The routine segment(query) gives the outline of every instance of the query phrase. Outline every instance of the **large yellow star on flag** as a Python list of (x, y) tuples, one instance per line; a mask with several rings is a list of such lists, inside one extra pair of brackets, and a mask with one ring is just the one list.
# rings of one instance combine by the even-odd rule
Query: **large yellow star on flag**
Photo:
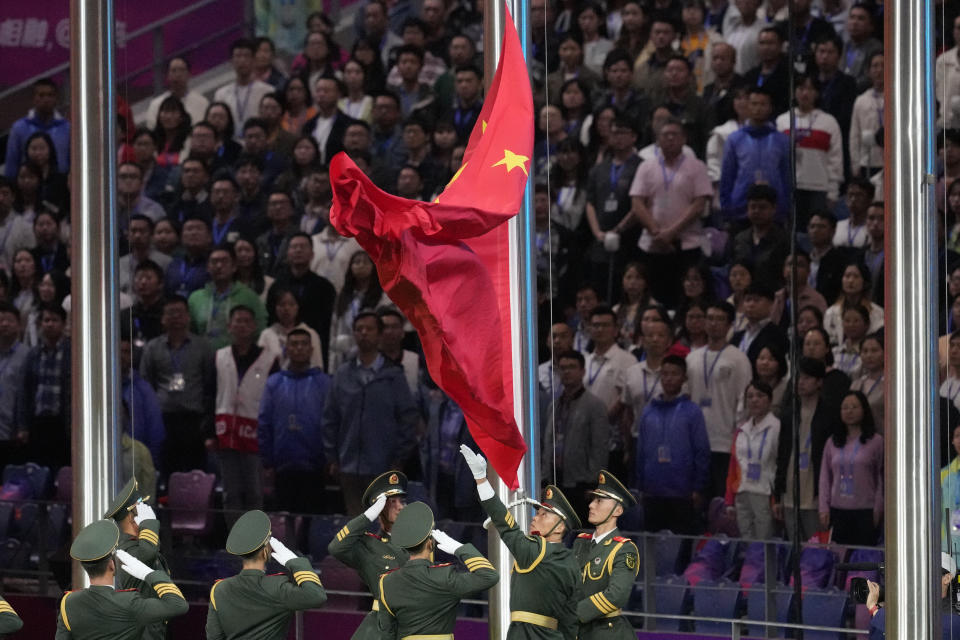
[(491, 166), (491, 168), (503, 165), (506, 167), (508, 173), (515, 168), (520, 168), (525, 175), (529, 175), (525, 165), (529, 158), (515, 153), (505, 148), (503, 158)]

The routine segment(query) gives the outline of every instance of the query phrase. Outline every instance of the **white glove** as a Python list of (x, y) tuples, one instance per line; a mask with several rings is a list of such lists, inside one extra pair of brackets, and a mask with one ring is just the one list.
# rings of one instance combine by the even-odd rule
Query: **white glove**
[(120, 561), (122, 569), (130, 575), (140, 580), (144, 580), (154, 570), (150, 567), (124, 550), (118, 549), (116, 552), (116, 556)]
[(143, 502), (136, 503), (136, 514), (134, 518), (135, 523), (139, 526), (144, 520), (152, 519), (156, 519), (156, 515), (153, 509), (147, 504)]
[(487, 475), (487, 463), (485, 459), (476, 453), (466, 445), (461, 445), (460, 450), (475, 480), (476, 479), (485, 479)]
[(283, 543), (274, 537), (271, 537), (269, 543), (273, 551), (272, 556), (279, 564), (284, 565), (289, 561), (297, 557), (297, 555), (286, 547)]
[(432, 534), (437, 546), (440, 550), (453, 555), (464, 544), (455, 540), (451, 537), (438, 529), (433, 529)]
[(380, 515), (384, 508), (387, 500), (386, 495), (380, 495), (378, 498), (363, 514), (373, 523)]
[(620, 247), (620, 235), (615, 232), (606, 232), (604, 236), (603, 246), (607, 252), (614, 253), (618, 251)]

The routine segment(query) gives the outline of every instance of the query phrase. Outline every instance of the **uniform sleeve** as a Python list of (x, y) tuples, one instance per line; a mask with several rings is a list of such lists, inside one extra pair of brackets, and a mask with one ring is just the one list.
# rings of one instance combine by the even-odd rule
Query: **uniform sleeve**
[(71, 631), (67, 629), (63, 620), (62, 615), (58, 612), (57, 619), (57, 628), (55, 638), (55, 640), (72, 640), (72, 635)]
[(165, 572), (157, 570), (148, 574), (145, 580), (156, 592), (158, 598), (144, 598), (138, 593), (134, 593), (131, 605), (131, 612), (133, 616), (139, 623), (144, 625), (169, 619), (186, 613), (189, 607), (179, 588), (173, 583)]
[(580, 621), (585, 622), (616, 612), (627, 605), (639, 567), (637, 547), (632, 541), (618, 542), (616, 547), (608, 558), (607, 562), (610, 566), (604, 569), (610, 572), (610, 578), (605, 589), (579, 601), (577, 608), (577, 614)]
[(360, 549), (359, 545), (371, 521), (367, 519), (366, 515), (361, 514), (347, 523), (336, 535), (328, 545), (328, 551), (333, 557), (354, 569), (358, 569), (359, 560), (358, 555)]
[[(500, 499), (496, 495), (480, 503), (490, 517), (504, 543), (510, 551), (517, 564), (517, 570), (522, 573), (529, 572), (538, 565), (545, 555), (547, 542), (545, 538), (538, 536), (529, 536), (524, 534), (517, 525), (514, 517), (506, 508)], [(471, 560), (467, 567), (490, 562), (483, 558), (483, 562)]]
[(377, 621), (381, 640), (397, 640), (398, 635), (398, 625), (395, 617), (393, 613), (386, 604), (383, 593), (383, 581), (386, 576), (381, 576), (379, 589), (381, 605), (377, 614)]
[(471, 544), (467, 543), (462, 545), (455, 554), (468, 567), (468, 572), (452, 570), (448, 571), (448, 588), (451, 592), (461, 596), (486, 590), (495, 585), (499, 580), (499, 574), (490, 562)]
[(211, 601), (208, 608), (205, 631), (207, 640), (224, 640), (226, 636), (220, 624), (218, 611), (216, 609), (212, 598), (213, 590), (211, 592)]
[(23, 622), (8, 602), (0, 598), (0, 635), (16, 632), (22, 628)]
[(279, 601), (287, 608), (294, 611), (319, 607), (327, 600), (327, 596), (318, 576), (306, 558), (298, 557), (286, 562), (286, 568), (292, 573), (293, 583), (287, 580), (280, 582), (277, 596)]
[(124, 549), (136, 558), (151, 567), (156, 559), (158, 554), (159, 544), (159, 538), (158, 536), (160, 524), (158, 519), (148, 519), (143, 521), (139, 526), (140, 530), (136, 544)]

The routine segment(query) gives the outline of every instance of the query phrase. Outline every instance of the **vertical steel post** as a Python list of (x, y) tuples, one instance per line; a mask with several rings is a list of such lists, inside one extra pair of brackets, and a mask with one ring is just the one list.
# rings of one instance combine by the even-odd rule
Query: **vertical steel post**
[[(539, 491), (539, 479), (536, 453), (539, 449), (536, 340), (536, 292), (533, 245), (534, 227), (531, 189), (528, 181), (519, 215), (509, 222), (509, 254), (511, 349), (512, 354), (514, 414), (528, 447), (528, 452), (518, 472), (519, 486), (534, 498)], [(529, 56), (529, 0), (506, 0), (506, 7), (504, 0), (484, 0), (484, 82), (488, 89), (492, 81), (501, 53), (505, 20), (513, 19), (525, 57)], [(489, 536), (489, 558), (502, 576), (497, 586), (489, 592), (489, 637), (494, 640), (503, 639), (510, 622), (510, 581), (511, 557), (494, 533)], [(520, 497), (491, 474), (492, 482), (501, 500), (508, 503)], [(527, 531), (530, 521), (530, 509), (521, 506), (514, 515), (520, 528)]]
[(936, 316), (937, 250), (933, 186), (932, 31), (932, 0), (889, 0), (885, 10), (886, 73), (885, 92), (885, 181), (887, 209), (885, 236), (886, 274), (886, 348), (888, 371), (886, 386), (887, 415), (893, 418), (885, 445), (886, 505), (885, 513), (887, 638), (929, 640), (939, 637), (939, 525), (939, 490), (933, 458), (937, 440)]
[[(115, 42), (114, 0), (93, 1), (72, 0), (70, 18), (71, 58), (71, 129), (72, 325), (72, 453), (74, 490), (73, 519), (75, 533), (85, 525), (102, 517), (115, 490), (118, 446), (117, 413), (119, 392), (117, 255), (116, 184), (116, 131), (114, 46)], [(75, 588), (87, 579), (76, 563), (73, 574)]]

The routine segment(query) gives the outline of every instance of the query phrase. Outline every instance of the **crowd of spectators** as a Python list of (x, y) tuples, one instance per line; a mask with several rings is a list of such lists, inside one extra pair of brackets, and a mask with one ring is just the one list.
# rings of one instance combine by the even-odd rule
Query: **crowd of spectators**
[[(642, 494), (645, 528), (700, 533), (709, 500), (721, 498), (745, 536), (764, 539), (781, 531), (806, 539), (831, 526), (836, 542), (876, 545), (883, 517), (883, 82), (882, 4), (834, 0), (611, 0), (606, 3), (530, 0), (530, 70), (536, 112), (536, 143), (530, 165), (535, 197), (543, 475), (565, 489), (579, 510), (599, 468), (608, 468)], [(483, 103), (482, 13), (470, 0), (365, 1), (348, 38), (335, 37), (328, 16), (312, 13), (301, 53), (279, 56), (269, 37), (236, 40), (228, 51), (234, 77), (208, 97), (191, 89), (190, 60), (176, 56), (167, 63), (167, 91), (151, 100), (142, 123), (122, 108), (117, 156), (124, 428), (148, 453), (162, 488), (169, 473), (197, 468), (217, 470), (227, 509), (272, 508), (302, 512), (359, 511), (363, 487), (384, 469), (401, 468), (424, 485), (447, 518), (475, 513), (473, 484), (456, 451), (469, 438), (462, 412), (429, 380), (412, 327), (384, 294), (371, 257), (329, 225), (331, 157), (343, 150), (382, 190), (430, 202), (455, 174)], [(56, 468), (70, 462), (69, 123), (60, 113), (57, 86), (45, 79), (34, 86), (34, 108), (11, 130), (0, 194), (0, 464), (31, 460)], [(936, 61), (940, 165), (940, 272), (949, 272), (941, 343), (942, 397), (951, 412), (960, 402), (960, 180), (960, 53), (956, 47), (941, 52)], [(343, 505), (303, 486), (339, 485)], [(798, 495), (801, 521), (788, 518)], [(960, 42), (960, 20), (954, 20), (951, 39)], [(792, 344), (801, 358), (787, 364)]]

